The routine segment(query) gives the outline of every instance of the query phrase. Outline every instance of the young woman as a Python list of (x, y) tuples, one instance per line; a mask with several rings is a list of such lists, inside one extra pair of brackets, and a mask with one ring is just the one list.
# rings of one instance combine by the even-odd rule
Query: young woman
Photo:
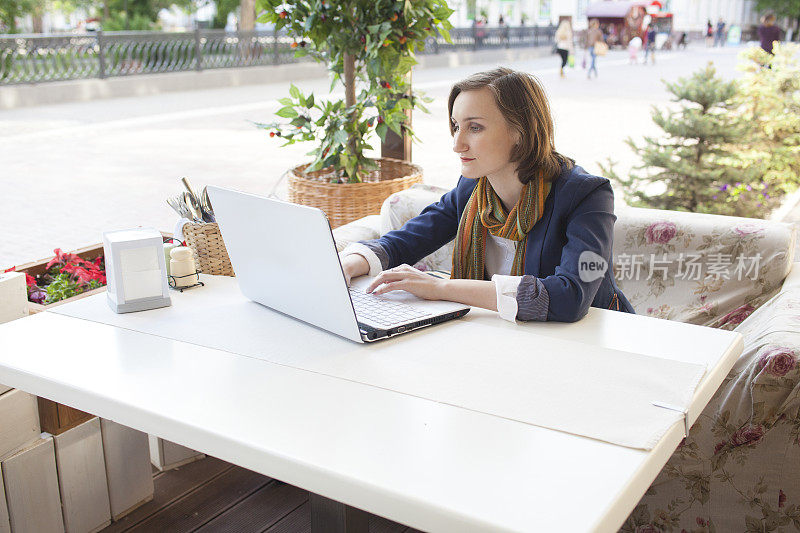
[[(402, 227), (375, 240), (352, 244), (340, 254), (347, 281), (363, 274), (377, 275), (367, 290), (379, 294), (402, 289), (422, 298), (450, 300), (497, 311), (507, 320), (548, 320), (570, 322), (581, 319), (591, 306), (630, 312), (634, 310), (615, 284), (611, 262), (614, 217), (612, 189), (607, 179), (590, 175), (554, 149), (554, 129), (545, 92), (533, 76), (501, 67), (471, 76), (453, 86), (448, 103), (453, 149), (461, 158), (462, 174), (455, 188)], [(455, 238), (451, 279), (438, 279), (409, 266)]]

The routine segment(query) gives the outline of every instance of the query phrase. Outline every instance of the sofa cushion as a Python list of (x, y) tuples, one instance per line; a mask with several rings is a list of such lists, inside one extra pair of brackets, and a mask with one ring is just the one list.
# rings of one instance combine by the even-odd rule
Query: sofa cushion
[(355, 242), (374, 239), (379, 237), (380, 215), (369, 215), (336, 228), (332, 231), (335, 240), (337, 251), (342, 251), (349, 244)]
[[(381, 209), (381, 235), (393, 230), (402, 228), (405, 222), (419, 214), (424, 208), (440, 199), (450, 189), (421, 184), (415, 184), (408, 189), (391, 195), (384, 202)], [(423, 271), (440, 270), (450, 272), (452, 265), (452, 255), (454, 244), (454, 239), (433, 253), (423, 258), (413, 266)]]
[(615, 276), (619, 286), (639, 314), (732, 330), (751, 313), (778, 292), (791, 267), (796, 230), (792, 225), (762, 220), (692, 213), (635, 208), (617, 209), (618, 218), (615, 228), (614, 259)]

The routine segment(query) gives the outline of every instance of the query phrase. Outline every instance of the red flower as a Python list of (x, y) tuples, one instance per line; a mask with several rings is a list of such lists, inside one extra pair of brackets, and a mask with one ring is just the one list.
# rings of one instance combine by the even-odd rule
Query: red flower
[(796, 367), (796, 360), (798, 356), (794, 351), (787, 347), (772, 346), (760, 356), (757, 366), (759, 371), (766, 369), (767, 373), (780, 377), (784, 376)]
[(738, 446), (755, 444), (761, 441), (764, 435), (764, 428), (759, 425), (754, 426), (748, 425), (741, 428), (734, 433), (731, 438), (731, 443), (734, 447)]
[(723, 448), (724, 448), (727, 443), (726, 441), (723, 441), (716, 444), (714, 450), (714, 455), (715, 455)]
[[(37, 287), (37, 283), (34, 277), (29, 274), (25, 271), (25, 275), (27, 287)], [(16, 266), (4, 270), (4, 273), (9, 272), (16, 272)]]
[(752, 305), (746, 304), (735, 309), (723, 317), (720, 325), (731, 324), (739, 324), (752, 313), (755, 309)]
[(677, 229), (674, 223), (667, 221), (660, 221), (650, 225), (647, 229), (645, 233), (646, 240), (648, 244), (666, 244), (677, 235)]

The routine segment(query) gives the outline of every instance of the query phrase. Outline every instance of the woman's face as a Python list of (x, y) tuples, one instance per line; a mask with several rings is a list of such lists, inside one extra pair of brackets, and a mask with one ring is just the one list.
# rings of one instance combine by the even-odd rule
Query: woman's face
[(518, 140), (518, 135), (509, 125), (499, 110), (490, 89), (484, 88), (479, 90), (465, 91), (461, 92), (454, 101), (451, 119), (454, 127), (454, 150), (461, 157), (462, 167), (461, 173), (464, 177), (476, 179), (484, 176), (493, 177), (503, 177), (515, 175), (516, 164), (510, 162), (511, 152)]

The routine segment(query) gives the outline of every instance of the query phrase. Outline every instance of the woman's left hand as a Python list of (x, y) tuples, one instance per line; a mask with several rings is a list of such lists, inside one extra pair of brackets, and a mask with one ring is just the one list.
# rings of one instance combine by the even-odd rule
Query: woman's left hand
[(447, 280), (438, 278), (425, 273), (408, 265), (404, 264), (382, 272), (374, 279), (367, 289), (367, 293), (381, 294), (398, 290), (404, 290), (420, 298), (428, 300), (438, 300), (442, 298), (444, 284)]

